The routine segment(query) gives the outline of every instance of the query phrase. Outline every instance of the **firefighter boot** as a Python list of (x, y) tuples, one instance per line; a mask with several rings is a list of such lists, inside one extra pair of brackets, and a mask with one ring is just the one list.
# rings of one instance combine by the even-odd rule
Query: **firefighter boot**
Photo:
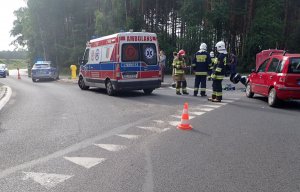
[(211, 101), (213, 102), (221, 102), (222, 98), (222, 96), (217, 96), (216, 98)]
[(205, 91), (201, 91), (200, 93), (201, 97), (206, 97), (207, 96)]
[(194, 91), (194, 95), (192, 95), (196, 97), (198, 93), (198, 91)]
[(212, 95), (212, 97), (207, 99), (209, 100), (207, 101), (214, 101), (212, 100), (216, 99), (216, 95)]

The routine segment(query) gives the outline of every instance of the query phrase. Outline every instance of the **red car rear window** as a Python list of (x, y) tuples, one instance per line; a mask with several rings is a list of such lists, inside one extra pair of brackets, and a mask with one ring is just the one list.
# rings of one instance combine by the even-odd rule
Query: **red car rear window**
[(288, 72), (289, 73), (296, 74), (300, 74), (300, 58), (291, 58), (289, 63)]

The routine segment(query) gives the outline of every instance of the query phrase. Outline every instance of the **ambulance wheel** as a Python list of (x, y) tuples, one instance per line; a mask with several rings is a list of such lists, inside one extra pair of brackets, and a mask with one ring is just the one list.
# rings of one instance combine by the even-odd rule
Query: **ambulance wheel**
[(246, 96), (249, 98), (253, 98), (254, 94), (251, 90), (251, 86), (249, 82), (246, 87)]
[(106, 83), (106, 90), (108, 95), (111, 96), (115, 95), (115, 91), (112, 84), (110, 80), (107, 80)]
[(143, 90), (145, 94), (146, 95), (150, 95), (153, 91), (155, 89), (143, 89)]
[(83, 77), (80, 76), (78, 82), (79, 87), (83, 90), (88, 90), (89, 88), (89, 86), (86, 86), (84, 81)]

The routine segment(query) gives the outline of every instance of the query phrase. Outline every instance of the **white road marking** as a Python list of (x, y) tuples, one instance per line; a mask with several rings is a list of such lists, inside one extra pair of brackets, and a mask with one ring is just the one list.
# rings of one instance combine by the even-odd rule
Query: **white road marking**
[(136, 127), (142, 129), (147, 130), (158, 133), (161, 133), (165, 131), (169, 130), (169, 128), (164, 128), (164, 129), (153, 127), (148, 127), (138, 126)]
[[(173, 117), (180, 119), (182, 118), (182, 116), (176, 115), (170, 115)], [(192, 119), (196, 117), (194, 116), (190, 116), (189, 114), (189, 119)], [(189, 113), (190, 113), (190, 112), (189, 111)]]
[(63, 157), (67, 160), (84, 167), (88, 169), (98, 164), (103, 162), (104, 161), (106, 160), (103, 158), (99, 158), (83, 157)]
[(153, 120), (154, 122), (159, 123), (164, 123), (164, 121), (160, 120)]
[(171, 116), (176, 118), (181, 119), (181, 116), (177, 115), (171, 115)]
[(129, 139), (137, 139), (141, 136), (139, 135), (135, 135), (121, 134), (117, 134), (117, 136), (118, 136)]
[(142, 118), (134, 122), (110, 129), (108, 132), (97, 135), (94, 137), (87, 139), (75, 144), (61, 150), (55, 152), (46, 156), (35, 159), (6, 169), (2, 169), (0, 172), (0, 179), (4, 178), (12, 174), (22, 170), (31, 168), (37, 165), (39, 165), (47, 162), (53, 159), (62, 157), (63, 156), (72, 152), (74, 152), (92, 145), (100, 140), (111, 137), (124, 132), (129, 129), (147, 121), (149, 121), (154, 118), (159, 118), (155, 116), (148, 116), (150, 117)]
[(94, 145), (109, 151), (115, 152), (126, 149), (126, 146), (121, 145), (107, 144), (94, 144)]
[(219, 105), (202, 105), (200, 106), (212, 108), (217, 108), (221, 106)]
[(23, 177), (23, 180), (31, 179), (48, 189), (52, 188), (70, 178), (74, 176), (73, 175), (69, 175), (55, 174), (42, 173), (34, 172), (22, 172), (27, 175)]
[(169, 124), (172, 126), (177, 126), (182, 122), (180, 121), (169, 121)]
[(5, 88), (6, 90), (5, 96), (0, 100), (0, 111), (2, 109), (9, 100), (12, 94), (12, 92), (11, 88), (7, 86), (3, 86), (4, 90)]
[(198, 110), (208, 112), (214, 110), (214, 108), (210, 108), (200, 107), (193, 107), (193, 110)]
[(191, 114), (199, 116), (205, 114), (207, 112), (190, 112)]

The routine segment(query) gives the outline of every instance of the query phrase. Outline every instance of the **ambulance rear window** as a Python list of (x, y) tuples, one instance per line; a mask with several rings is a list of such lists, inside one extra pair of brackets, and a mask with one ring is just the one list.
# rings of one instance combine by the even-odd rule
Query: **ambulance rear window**
[(156, 47), (154, 43), (127, 43), (122, 45), (122, 61), (125, 62), (137, 62), (142, 61), (146, 63), (148, 65), (157, 65), (157, 52)]

